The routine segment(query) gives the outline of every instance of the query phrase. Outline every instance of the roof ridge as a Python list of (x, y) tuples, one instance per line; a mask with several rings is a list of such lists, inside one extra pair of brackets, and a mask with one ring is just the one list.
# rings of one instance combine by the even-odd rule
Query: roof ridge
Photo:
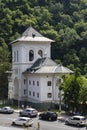
[(22, 36), (28, 37), (26, 36), (35, 37), (35, 36), (38, 37), (36, 36), (43, 37), (40, 33), (31, 26), (29, 26), (22, 34)]

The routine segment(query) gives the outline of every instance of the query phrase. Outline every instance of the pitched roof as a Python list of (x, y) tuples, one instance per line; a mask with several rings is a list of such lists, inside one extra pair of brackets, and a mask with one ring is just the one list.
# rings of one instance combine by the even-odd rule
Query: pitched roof
[(64, 66), (60, 64), (59, 64), (55, 70), (56, 73), (73, 73), (73, 71)]
[(42, 73), (47, 74), (45, 73), (56, 74), (61, 74), (65, 73), (66, 74), (72, 73), (74, 72), (69, 69), (61, 65), (57, 65), (54, 61), (49, 58), (45, 57), (47, 58), (41, 58), (37, 59), (37, 61), (29, 68), (24, 72), (22, 73), (25, 74), (36, 73), (40, 73), (38, 74)]
[(22, 32), (22, 36), (25, 36), (28, 37), (26, 36), (31, 37), (37, 36), (35, 37), (42, 37), (42, 35), (40, 33), (30, 26), (30, 27), (25, 30), (23, 34)]
[(50, 39), (45, 37), (42, 35), (32, 27), (31, 26), (25, 30), (23, 34), (22, 32), (22, 35), (17, 39), (10, 43), (10, 44), (14, 44), (13, 43), (21, 41), (21, 42), (24, 41), (29, 42), (27, 41), (36, 42), (54, 42), (54, 41)]

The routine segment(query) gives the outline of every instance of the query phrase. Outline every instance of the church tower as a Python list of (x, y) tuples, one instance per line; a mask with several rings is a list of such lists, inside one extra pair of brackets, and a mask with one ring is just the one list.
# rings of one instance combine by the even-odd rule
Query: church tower
[[(13, 94), (13, 99), (14, 97), (18, 100), (22, 99), (23, 98), (27, 99), (26, 98), (25, 94), (26, 92), (26, 87), (25, 82), (26, 84), (26, 79), (22, 74), (26, 69), (32, 66), (35, 61), (39, 58), (49, 57), (50, 59), (51, 55), (51, 42), (55, 42), (54, 41), (50, 39), (43, 36), (33, 28), (30, 26), (19, 38), (10, 43), (10, 44), (12, 47), (12, 69), (13, 73), (12, 71), (13, 92), (12, 90)], [(24, 98), (23, 96), (24, 94)], [(24, 91), (21, 91), (22, 90)]]

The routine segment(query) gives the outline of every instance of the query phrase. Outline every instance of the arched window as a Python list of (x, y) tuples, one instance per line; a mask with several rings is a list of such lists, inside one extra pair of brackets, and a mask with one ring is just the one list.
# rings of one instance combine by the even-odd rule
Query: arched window
[(39, 49), (38, 54), (40, 57), (43, 57), (43, 53), (41, 49), (40, 51)]
[(31, 50), (29, 52), (29, 61), (33, 61), (34, 57), (34, 52), (35, 51)]

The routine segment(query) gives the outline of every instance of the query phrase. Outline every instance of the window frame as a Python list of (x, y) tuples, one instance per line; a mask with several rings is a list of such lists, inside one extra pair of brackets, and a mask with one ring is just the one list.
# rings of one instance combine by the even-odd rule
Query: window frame
[(37, 81), (37, 86), (39, 86), (39, 81)]
[(47, 98), (52, 98), (52, 93), (47, 93)]
[(30, 51), (29, 49), (29, 61), (33, 61), (34, 59), (34, 52), (32, 48)]
[(51, 86), (52, 84), (52, 82), (51, 81), (47, 81), (47, 86)]
[(41, 49), (38, 51), (38, 54), (42, 59), (43, 55), (43, 51)]

